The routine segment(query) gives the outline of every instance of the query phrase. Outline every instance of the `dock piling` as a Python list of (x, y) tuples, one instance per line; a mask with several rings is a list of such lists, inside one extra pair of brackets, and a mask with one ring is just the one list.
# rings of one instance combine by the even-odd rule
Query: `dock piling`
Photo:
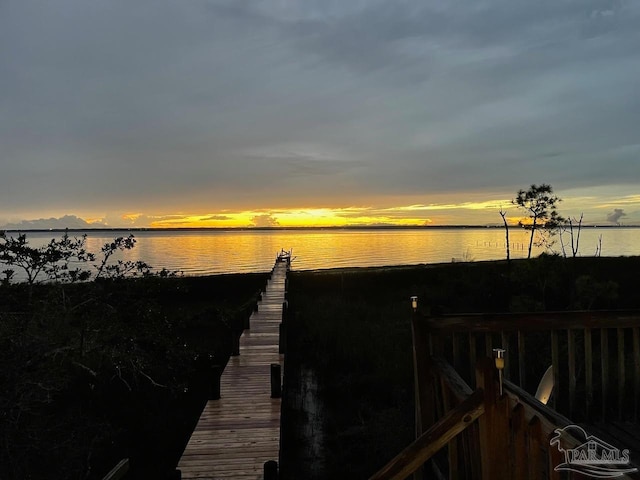
[(281, 365), (277, 363), (271, 363), (271, 398), (281, 398)]
[(278, 463), (274, 460), (269, 460), (264, 463), (264, 480), (278, 480)]
[(286, 324), (283, 322), (279, 324), (279, 353), (282, 354), (286, 354)]

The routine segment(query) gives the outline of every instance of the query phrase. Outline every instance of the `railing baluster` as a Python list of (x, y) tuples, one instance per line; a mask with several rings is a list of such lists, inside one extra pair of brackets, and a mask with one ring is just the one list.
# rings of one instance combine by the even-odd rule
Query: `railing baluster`
[(575, 407), (576, 385), (576, 360), (575, 337), (575, 331), (571, 329), (567, 329), (568, 347), (568, 358), (569, 380), (569, 416), (573, 417)]
[(529, 422), (527, 431), (529, 440), (528, 445), (528, 461), (529, 473), (528, 477), (530, 480), (541, 478), (541, 454), (542, 434), (541, 423), (538, 417), (534, 416)]
[(526, 350), (525, 345), (525, 336), (522, 331), (518, 330), (517, 334), (518, 352), (518, 357), (519, 383), (521, 388), (526, 389), (526, 367), (525, 354)]
[(632, 330), (633, 336), (633, 348), (634, 370), (634, 422), (638, 422), (638, 414), (640, 395), (640, 328), (635, 326)]
[(600, 329), (601, 345), (601, 372), (602, 394), (602, 421), (606, 421), (606, 415), (609, 381), (608, 383), (609, 368), (608, 336), (608, 330), (605, 328)]
[(429, 428), (435, 421), (434, 414), (434, 396), (432, 376), (428, 363), (428, 339), (423, 325), (416, 315), (412, 319), (413, 352), (414, 368), (415, 410), (416, 416), (416, 438)]
[(589, 328), (584, 328), (584, 340), (585, 362), (585, 387), (586, 393), (585, 397), (586, 419), (588, 420), (592, 417), (593, 399), (593, 367), (592, 344), (592, 330)]
[(566, 477), (562, 476), (560, 471), (556, 471), (554, 467), (563, 464), (565, 460), (564, 455), (555, 446), (551, 446), (549, 441), (547, 439), (546, 444), (547, 454), (548, 476), (548, 480), (559, 480)]
[[(458, 437), (456, 436), (449, 441), (447, 445), (449, 466), (450, 472), (449, 480), (458, 480), (460, 467), (459, 464)], [(446, 382), (443, 376), (440, 376), (440, 380), (439, 384), (440, 388), (443, 407), (443, 416), (447, 414), (452, 408), (455, 408), (455, 404), (452, 400), (450, 392), (447, 387)]]
[(560, 370), (559, 349), (559, 345), (558, 330), (553, 329), (555, 330), (551, 330), (551, 343), (552, 363), (554, 382), (553, 408), (556, 408), (560, 403), (559, 399), (561, 399), (560, 394)]
[(503, 330), (501, 333), (501, 338), (502, 348), (506, 350), (506, 360), (504, 369), (503, 373), (505, 380), (511, 380), (510, 375), (510, 364), (509, 357), (510, 353), (509, 338), (509, 333)]
[(485, 352), (487, 357), (492, 358), (493, 356), (493, 350), (492, 333), (490, 332), (485, 332)]
[(468, 332), (469, 346), (469, 378), (468, 378), (471, 388), (475, 388), (475, 367), (477, 355), (476, 344), (476, 337), (474, 332)]
[(622, 420), (624, 407), (625, 379), (626, 381), (625, 372), (625, 342), (624, 329), (621, 328), (617, 328), (618, 363), (618, 419)]
[(511, 478), (518, 479), (527, 479), (527, 469), (528, 461), (526, 437), (526, 425), (525, 410), (522, 404), (518, 404), (514, 409), (512, 415), (512, 425), (514, 448), (514, 453), (512, 473)]
[(462, 366), (461, 358), (460, 353), (460, 335), (454, 332), (452, 335), (452, 353), (453, 365), (456, 370), (459, 370)]

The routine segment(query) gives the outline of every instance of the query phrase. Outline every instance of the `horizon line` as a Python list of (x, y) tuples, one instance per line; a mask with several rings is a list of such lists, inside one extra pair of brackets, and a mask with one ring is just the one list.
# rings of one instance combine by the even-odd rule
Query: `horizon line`
[[(494, 228), (505, 229), (504, 224), (496, 224), (428, 225), (353, 225), (331, 226), (256, 226), (234, 227), (113, 227), (106, 226), (92, 227), (72, 227), (36, 228), (18, 228), (12, 227), (6, 228), (0, 227), (0, 231), (11, 232), (45, 232), (86, 231), (265, 231), (288, 230), (389, 230), (442, 229), (471, 229)], [(579, 228), (640, 228), (640, 224), (621, 225), (617, 224), (584, 224)], [(509, 225), (509, 229), (527, 229), (527, 226)]]

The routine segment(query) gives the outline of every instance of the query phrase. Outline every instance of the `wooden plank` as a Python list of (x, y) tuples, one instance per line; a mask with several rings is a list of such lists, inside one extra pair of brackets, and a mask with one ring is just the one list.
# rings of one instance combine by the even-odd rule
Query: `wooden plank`
[(455, 408), (451, 410), (415, 441), (395, 457), (385, 466), (370, 478), (370, 480), (403, 480), (417, 470), (428, 460), (453, 438), (469, 426), (472, 422), (483, 414), (484, 410), (483, 404), (484, 395), (482, 390), (476, 390), (471, 396)]
[(279, 326), (282, 320), (286, 266), (284, 262), (277, 262), (257, 309), (250, 317), (251, 330), (245, 330), (239, 341), (239, 356), (231, 357), (221, 376), (221, 399), (208, 401), (178, 465), (183, 479), (213, 478), (226, 479), (255, 479), (261, 477), (265, 461), (279, 459), (280, 423), (281, 399), (271, 397), (271, 364), (282, 364), (283, 356), (279, 354)]

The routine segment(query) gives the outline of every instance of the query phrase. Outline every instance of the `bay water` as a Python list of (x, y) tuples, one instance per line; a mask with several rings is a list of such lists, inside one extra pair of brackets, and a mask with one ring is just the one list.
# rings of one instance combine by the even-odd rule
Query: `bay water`
[[(468, 228), (370, 229), (290, 229), (254, 230), (148, 230), (135, 231), (93, 230), (83, 232), (70, 232), (71, 237), (87, 233), (87, 249), (98, 253), (102, 245), (118, 236), (135, 235), (136, 247), (116, 257), (127, 260), (142, 260), (158, 270), (162, 268), (179, 271), (187, 275), (199, 275), (269, 271), (280, 249), (292, 250), (294, 259), (292, 266), (294, 270), (308, 270), (333, 268), (446, 263), (454, 261), (476, 261), (506, 259), (506, 242), (504, 228)], [(640, 255), (640, 228), (590, 228), (581, 230), (578, 256), (625, 256)], [(509, 230), (511, 258), (526, 258), (530, 232), (514, 227)], [(52, 238), (62, 236), (61, 232), (33, 231), (26, 234), (32, 246), (45, 244)], [(562, 254), (562, 242), (567, 255), (571, 257), (571, 240), (566, 232), (561, 238), (556, 235), (553, 250)], [(534, 247), (533, 255), (539, 255), (545, 248)]]

